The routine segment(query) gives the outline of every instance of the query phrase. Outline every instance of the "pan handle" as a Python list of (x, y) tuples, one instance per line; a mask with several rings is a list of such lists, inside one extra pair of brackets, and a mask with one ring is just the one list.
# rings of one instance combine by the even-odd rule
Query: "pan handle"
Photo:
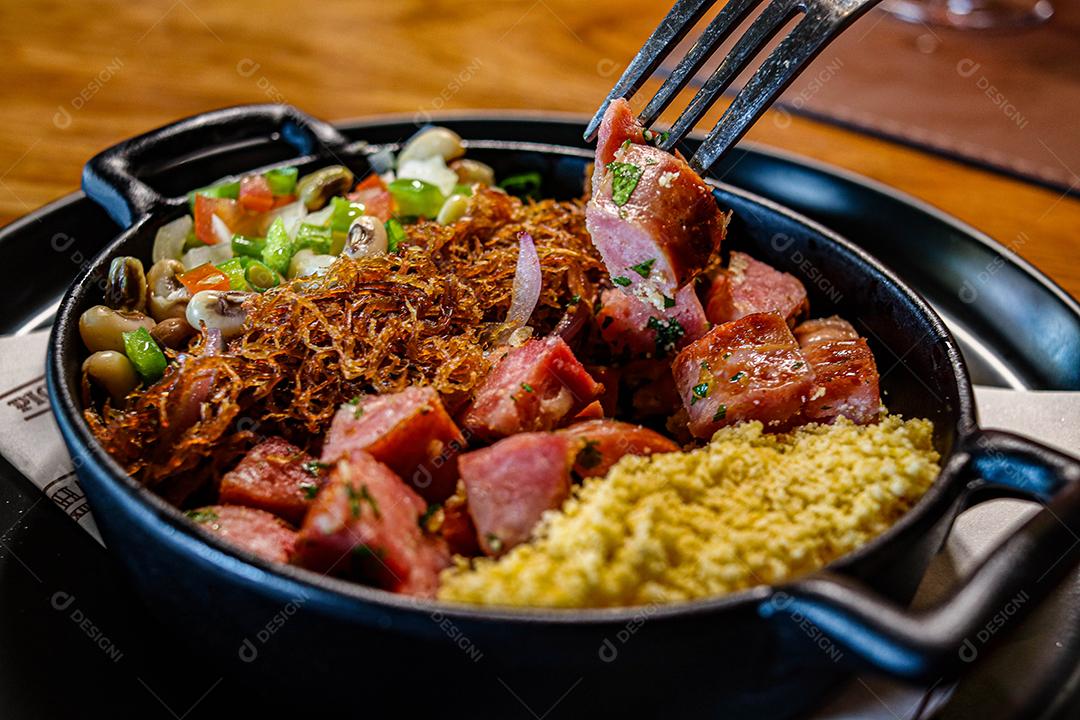
[(1080, 461), (1022, 437), (1002, 431), (980, 431), (966, 438), (963, 452), (953, 460), (961, 463), (961, 478), (979, 485), (1003, 487), (1044, 504), (1045, 508), (991, 552), (981, 565), (938, 605), (915, 613), (877, 594), (858, 581), (826, 571), (777, 589), (758, 607), (760, 615), (784, 621), (809, 622), (838, 647), (864, 665), (911, 680), (932, 681), (954, 675), (963, 664), (975, 660), (982, 643), (992, 637), (1003, 619), (1020, 615), (1036, 605), (1080, 559)]
[(296, 149), (299, 155), (336, 156), (349, 142), (336, 128), (289, 105), (279, 104), (256, 104), (231, 107), (200, 114), (157, 129), (115, 145), (92, 158), (83, 169), (82, 186), (87, 196), (104, 208), (111, 218), (125, 228), (129, 227), (139, 218), (160, 207), (181, 204), (179, 199), (166, 199), (139, 178), (146, 167), (178, 160), (223, 144), (279, 135)]

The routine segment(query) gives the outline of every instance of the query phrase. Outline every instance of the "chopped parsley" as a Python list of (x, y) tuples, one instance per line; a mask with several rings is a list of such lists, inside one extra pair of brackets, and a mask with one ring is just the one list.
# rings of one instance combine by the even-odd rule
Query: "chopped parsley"
[(366, 502), (370, 505), (376, 518), (381, 518), (381, 516), (377, 502), (370, 492), (366, 484), (362, 484), (359, 492), (350, 484), (346, 484), (346, 488), (350, 510), (353, 516), (359, 518), (361, 514), (361, 501)]
[(503, 548), (503, 542), (498, 536), (493, 533), (487, 533), (486, 538), (487, 543), (491, 551), (498, 554)]
[(727, 411), (727, 406), (724, 404), (720, 404), (717, 408), (712, 418), (714, 422), (722, 420), (726, 417)]
[(658, 355), (664, 355), (674, 349), (677, 343), (686, 332), (677, 319), (673, 318), (663, 320), (651, 315), (645, 328), (654, 330), (656, 334), (656, 351)]
[(319, 489), (319, 485), (315, 483), (306, 482), (300, 484), (300, 488), (306, 499), (314, 499), (318, 493)]
[(669, 309), (675, 307), (676, 303), (675, 299), (662, 294), (663, 300), (663, 304), (665, 309)]
[(745, 372), (740, 370), (730, 377), (730, 382), (738, 382), (746, 376)]
[(595, 440), (586, 440), (583, 447), (578, 452), (575, 459), (575, 464), (587, 469), (596, 468), (603, 460), (602, 454), (598, 449), (599, 442)]
[(577, 294), (576, 294), (571, 297), (569, 301), (569, 305), (574, 305), (578, 304), (581, 300), (581, 296)]
[(613, 162), (608, 165), (608, 169), (612, 172), (612, 198), (615, 205), (620, 206), (625, 205), (636, 188), (643, 173), (643, 169), (631, 163), (619, 162)]
[(692, 392), (695, 397), (700, 399), (704, 399), (708, 395), (709, 389), (709, 383), (705, 382), (697, 385), (692, 388)]
[(631, 281), (628, 277), (622, 276), (616, 276), (612, 278), (612, 282), (617, 285), (624, 287), (631, 285)]
[(219, 518), (218, 514), (214, 511), (209, 509), (199, 509), (190, 511), (185, 514), (192, 520), (200, 524), (218, 520)]
[(630, 266), (629, 268), (644, 278), (648, 278), (651, 273), (651, 269), (657, 260), (654, 257), (635, 265)]
[(312, 460), (302, 464), (303, 470), (315, 477), (319, 477), (322, 470), (328, 467), (328, 465), (319, 461)]
[(801, 361), (798, 361), (792, 364), (793, 369), (797, 369), (803, 366), (805, 362)]
[(534, 388), (528, 383), (521, 383), (521, 388), (527, 392), (529, 393), (533, 393), (534, 392)]
[(704, 370), (710, 370), (710, 365), (708, 361), (707, 360), (703, 360), (700, 365), (701, 369)]
[(348, 402), (349, 405), (355, 406), (359, 405), (362, 396), (358, 395), (350, 399)]

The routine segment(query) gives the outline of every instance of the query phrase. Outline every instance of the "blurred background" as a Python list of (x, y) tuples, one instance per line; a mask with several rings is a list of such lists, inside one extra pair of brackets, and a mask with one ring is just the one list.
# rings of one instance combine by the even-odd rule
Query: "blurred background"
[[(668, 7), (664, 0), (429, 0), (227, 3), (198, 0), (5, 2), (0, 5), (0, 32), (6, 52), (6, 79), (0, 90), (0, 224), (78, 187), (80, 166), (94, 153), (124, 138), (201, 111), (239, 103), (288, 101), (317, 116), (333, 120), (382, 113), (404, 113), (422, 120), (434, 113), (471, 108), (510, 108), (590, 114)], [(1007, 0), (1039, 15), (1027, 29), (1012, 15), (997, 31), (963, 31), (948, 25), (978, 17), (981, 0), (889, 0), (911, 23), (879, 8), (872, 11), (824, 53), (785, 96), (786, 105), (763, 119), (748, 138), (872, 176), (946, 209), (1015, 248), (1075, 293), (1080, 292), (1080, 270), (1060, 257), (1059, 237), (1075, 237), (1080, 230), (1073, 193), (1080, 184), (1080, 140), (1072, 128), (1080, 105), (1080, 14), (1075, 0), (1056, 0), (1051, 18), (1046, 0)], [(987, 195), (997, 199), (993, 214), (984, 210)], [(943, 165), (941, 155), (963, 161)]]

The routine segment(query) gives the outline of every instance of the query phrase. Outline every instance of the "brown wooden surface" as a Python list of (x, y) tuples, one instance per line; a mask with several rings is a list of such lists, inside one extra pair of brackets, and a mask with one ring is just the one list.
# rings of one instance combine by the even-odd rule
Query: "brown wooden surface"
[[(5, 79), (0, 89), (0, 224), (77, 188), (82, 164), (95, 152), (123, 138), (204, 110), (238, 103), (284, 101), (329, 120), (384, 113), (473, 108), (520, 108), (590, 113), (666, 9), (666, 2), (651, 0), (327, 0), (320, 2), (213, 2), (209, 0), (85, 0), (81, 2), (4, 3), (0, 8), (0, 33), (5, 51)], [(914, 150), (806, 119), (765, 117), (752, 132), (749, 139), (822, 160), (887, 183), (946, 210), (1017, 250), (1076, 296), (1080, 295), (1080, 201)], [(927, 108), (927, 125), (932, 127), (933, 108)]]

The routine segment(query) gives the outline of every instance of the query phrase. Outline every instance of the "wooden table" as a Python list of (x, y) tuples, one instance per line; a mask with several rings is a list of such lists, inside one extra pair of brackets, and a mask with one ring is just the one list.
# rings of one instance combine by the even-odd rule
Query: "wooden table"
[[(521, 108), (590, 113), (666, 9), (666, 1), (626, 0), (328, 0), (315, 4), (295, 2), (220, 3), (209, 0), (84, 0), (78, 3), (5, 3), (0, 12), (0, 37), (6, 50), (6, 82), (0, 84), (0, 224), (77, 188), (82, 164), (97, 151), (121, 139), (198, 112), (238, 103), (284, 101), (329, 120), (392, 112), (418, 112), (470, 108)], [(749, 139), (819, 159), (884, 182), (938, 206), (1014, 248), (1077, 297), (1080, 290), (1080, 201), (922, 152), (809, 120), (765, 117), (751, 133)]]

